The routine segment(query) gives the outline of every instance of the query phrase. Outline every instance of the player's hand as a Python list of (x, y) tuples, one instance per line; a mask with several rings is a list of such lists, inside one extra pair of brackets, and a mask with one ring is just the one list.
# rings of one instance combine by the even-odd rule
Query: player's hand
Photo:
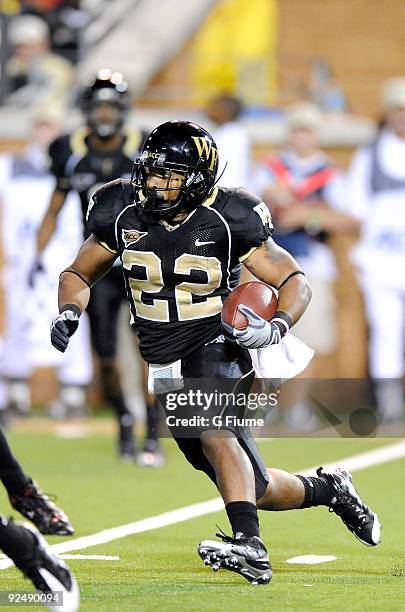
[(60, 351), (64, 353), (69, 343), (70, 337), (74, 334), (77, 329), (79, 324), (80, 310), (76, 305), (66, 305), (58, 317), (56, 317), (52, 323), (50, 332), (52, 345)]
[(28, 284), (31, 289), (33, 289), (34, 288), (37, 276), (39, 273), (43, 273), (45, 270), (44, 266), (39, 257), (36, 257), (33, 263), (29, 272), (28, 279)]
[(239, 330), (222, 321), (222, 324), (228, 336), (240, 345), (250, 349), (263, 348), (270, 345), (278, 344), (289, 329), (289, 324), (281, 318), (275, 317), (270, 321), (267, 321), (258, 315), (250, 308), (240, 303), (238, 308), (241, 313), (246, 316), (249, 325), (244, 329)]

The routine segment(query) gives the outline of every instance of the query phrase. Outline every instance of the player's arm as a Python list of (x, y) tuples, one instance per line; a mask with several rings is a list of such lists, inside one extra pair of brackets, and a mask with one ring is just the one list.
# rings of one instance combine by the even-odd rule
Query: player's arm
[(311, 298), (311, 290), (305, 277), (298, 265), (289, 253), (277, 245), (270, 237), (248, 257), (244, 260), (244, 264), (250, 272), (260, 280), (274, 287), (279, 290), (278, 309), (271, 321), (267, 321), (259, 316), (251, 309), (241, 304), (238, 309), (246, 316), (249, 325), (243, 330), (239, 330), (230, 326), (223, 322), (224, 329), (232, 339), (244, 347), (252, 349), (261, 348), (278, 343), (289, 330), (293, 324), (297, 322), (305, 310)]
[(82, 245), (73, 263), (62, 272), (59, 279), (58, 300), (60, 315), (52, 322), (51, 333), (51, 341), (54, 347), (62, 352), (66, 350), (70, 338), (77, 329), (80, 316), (87, 306), (89, 301), (91, 286), (106, 274), (113, 264), (117, 256), (102, 245), (95, 236), (91, 235)]
[(40, 256), (55, 232), (57, 219), (60, 212), (65, 202), (71, 187), (70, 179), (66, 170), (68, 161), (72, 154), (72, 150), (69, 136), (62, 136), (55, 139), (49, 146), (50, 171), (55, 180), (55, 186), (47, 210), (37, 233), (37, 251), (38, 257)]
[(47, 210), (43, 218), (40, 226), (37, 232), (36, 243), (36, 254), (30, 272), (28, 281), (30, 286), (34, 286), (37, 273), (43, 271), (43, 267), (41, 257), (43, 252), (54, 233), (56, 228), (57, 218), (66, 200), (67, 195), (70, 189), (70, 180), (66, 175), (66, 164), (71, 154), (71, 149), (67, 137), (59, 137), (52, 142), (49, 148), (50, 170), (55, 179), (55, 187), (50, 199)]
[(311, 291), (306, 278), (294, 258), (284, 249), (279, 246), (270, 238), (254, 251), (248, 258), (244, 260), (244, 264), (251, 273), (260, 280), (274, 287), (279, 290), (278, 303), (278, 310), (287, 314), (291, 322), (290, 326), (297, 322), (305, 310), (311, 298)]
[(67, 192), (61, 191), (56, 187), (51, 196), (48, 208), (42, 221), (37, 233), (37, 242), (36, 246), (37, 254), (37, 258), (41, 255), (54, 233), (56, 228), (57, 218), (66, 200)]
[(55, 231), (58, 214), (62, 208), (66, 199), (67, 193), (59, 190), (56, 188), (52, 194), (48, 208), (42, 221), (37, 233), (36, 244), (36, 252), (29, 274), (28, 283), (31, 288), (34, 287), (37, 274), (44, 271), (43, 265), (40, 257)]

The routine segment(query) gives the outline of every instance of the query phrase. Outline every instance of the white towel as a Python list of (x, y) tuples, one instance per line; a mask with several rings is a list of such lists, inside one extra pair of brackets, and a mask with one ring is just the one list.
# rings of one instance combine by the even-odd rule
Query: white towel
[(283, 382), (297, 375), (305, 369), (313, 357), (314, 350), (290, 333), (287, 333), (282, 339), (280, 343), (259, 349), (249, 349), (250, 354), (257, 378), (274, 379), (279, 379)]

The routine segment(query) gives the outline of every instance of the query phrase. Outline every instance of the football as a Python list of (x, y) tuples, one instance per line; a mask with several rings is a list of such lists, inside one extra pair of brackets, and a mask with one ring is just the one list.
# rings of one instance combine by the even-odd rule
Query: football
[(251, 308), (256, 314), (269, 321), (274, 315), (277, 309), (278, 302), (275, 290), (268, 285), (260, 281), (251, 281), (240, 285), (226, 298), (222, 308), (221, 320), (238, 329), (245, 329), (247, 326), (247, 318), (238, 310), (238, 306), (242, 304)]

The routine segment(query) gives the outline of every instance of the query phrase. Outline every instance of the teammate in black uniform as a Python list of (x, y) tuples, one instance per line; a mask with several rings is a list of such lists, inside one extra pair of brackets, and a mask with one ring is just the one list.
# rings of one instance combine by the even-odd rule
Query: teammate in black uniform
[(40, 531), (43, 534), (64, 536), (73, 534), (74, 530), (65, 513), (52, 502), (41, 490), (35, 481), (34, 481), (25, 473), (10, 449), (6, 437), (0, 428), (0, 479), (7, 491), (11, 505), (25, 517), (32, 521)]
[(48, 594), (46, 601), (48, 609), (61, 612), (65, 611), (74, 612), (79, 609), (80, 597), (78, 586), (75, 577), (65, 562), (55, 556), (47, 543), (33, 526), (26, 523), (22, 524), (17, 524), (0, 514), (0, 548), (33, 584), (38, 590)]
[[(124, 128), (125, 117), (129, 107), (129, 97), (126, 83), (121, 75), (105, 69), (100, 71), (92, 84), (83, 90), (81, 97), (81, 108), (87, 118), (87, 126), (59, 138), (52, 143), (50, 148), (51, 168), (56, 180), (56, 185), (49, 207), (38, 232), (36, 270), (41, 269), (40, 256), (55, 230), (57, 216), (65, 201), (69, 190), (73, 189), (79, 193), (84, 221), (91, 195), (101, 185), (118, 177), (127, 178), (131, 176), (133, 161), (138, 154), (145, 136), (141, 131)], [(133, 417), (126, 404), (116, 363), (118, 316), (121, 302), (126, 299), (121, 266), (118, 262), (94, 289), (88, 310), (91, 326), (93, 344), (100, 361), (101, 379), (106, 399), (114, 406), (119, 422), (118, 451), (123, 458), (134, 456)], [(144, 450), (155, 452), (157, 461), (161, 458), (157, 445), (155, 406), (151, 403), (147, 408), (149, 431), (146, 438)], [(90, 235), (85, 229), (85, 239)]]
[[(50, 593), (55, 593), (55, 598), (63, 592), (63, 603), (52, 609), (74, 611), (79, 609), (80, 596), (78, 587), (74, 576), (66, 564), (52, 553), (47, 543), (33, 526), (26, 523), (17, 524), (0, 514), (0, 548), (35, 586), (38, 590)], [(0, 428), (0, 478), (8, 494), (12, 507), (34, 523), (42, 534), (59, 535), (72, 535), (74, 530), (64, 512), (60, 509), (44, 495), (36, 483), (28, 476), (24, 472), (21, 466), (13, 455), (3, 432)]]
[[(229, 387), (248, 392), (253, 374), (248, 348), (261, 348), (278, 342), (303, 313), (310, 298), (310, 291), (304, 276), (291, 256), (273, 242), (270, 214), (260, 199), (242, 189), (227, 189), (215, 186), (218, 163), (217, 148), (211, 136), (196, 124), (177, 121), (158, 126), (146, 140), (131, 181), (115, 180), (94, 194), (88, 210), (88, 229), (93, 233), (82, 246), (73, 264), (61, 274), (59, 293), (60, 312), (51, 329), (51, 340), (55, 347), (64, 352), (79, 322), (79, 316), (87, 305), (91, 286), (109, 269), (118, 256), (122, 261), (133, 323), (139, 336), (141, 354), (150, 365), (150, 375), (162, 393), (160, 399), (164, 407), (182, 384), (187, 392), (229, 381)], [(380, 527), (377, 517), (358, 496), (349, 474), (341, 470), (326, 472), (319, 468), (317, 477), (296, 476), (280, 470), (266, 469), (249, 430), (239, 424), (222, 427), (209, 418), (207, 423), (202, 420), (192, 429), (170, 428), (177, 444), (194, 467), (205, 472), (216, 484), (224, 500), (233, 533), (232, 537), (222, 535), (223, 542), (202, 541), (198, 549), (200, 556), (215, 569), (222, 567), (239, 573), (254, 583), (268, 583), (272, 575), (266, 548), (260, 538), (257, 509), (280, 510), (326, 505), (340, 516), (350, 531), (368, 545), (378, 544)], [(223, 301), (237, 282), (242, 262), (259, 279), (279, 289), (278, 311), (269, 323), (248, 308), (240, 306), (250, 323), (244, 331), (228, 327), (224, 338), (220, 314)], [(204, 417), (206, 407), (194, 403), (182, 413)], [(227, 415), (228, 406), (219, 405), (210, 409), (211, 418)]]

